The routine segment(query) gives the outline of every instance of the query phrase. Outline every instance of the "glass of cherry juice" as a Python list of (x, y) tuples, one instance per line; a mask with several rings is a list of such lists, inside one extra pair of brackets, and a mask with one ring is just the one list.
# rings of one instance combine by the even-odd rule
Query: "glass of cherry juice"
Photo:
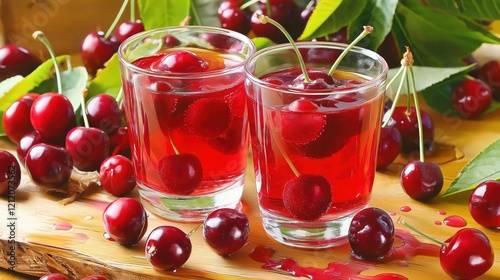
[(329, 70), (347, 45), (321, 42), (304, 42), (297, 44), (310, 80), (306, 81), (300, 66), (298, 56), (289, 43), (262, 49), (251, 56), (245, 65), (249, 113), (249, 122), (259, 207), (265, 232), (272, 238), (284, 244), (304, 248), (324, 248), (338, 246), (347, 242), (347, 234), (350, 222), (355, 213), (369, 204), (375, 172), (378, 141), (382, 115), (388, 66), (382, 57), (370, 50), (355, 47), (349, 51), (331, 75)]
[(200, 221), (217, 208), (239, 208), (243, 189), (248, 153), (248, 114), (246, 104), (244, 62), (256, 50), (250, 39), (239, 33), (218, 28), (194, 26), (162, 28), (143, 32), (132, 37), (121, 44), (118, 53), (121, 67), (125, 109), (137, 182), (140, 196), (148, 210), (169, 220), (186, 221)]

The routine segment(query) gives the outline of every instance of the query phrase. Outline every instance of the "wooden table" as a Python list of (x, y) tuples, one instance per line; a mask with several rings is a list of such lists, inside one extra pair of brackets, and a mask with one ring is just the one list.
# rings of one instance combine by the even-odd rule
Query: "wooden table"
[[(186, 264), (175, 273), (161, 273), (152, 269), (145, 259), (143, 251), (145, 238), (133, 248), (124, 248), (104, 238), (101, 217), (104, 207), (115, 198), (102, 191), (91, 192), (66, 207), (58, 203), (59, 197), (44, 194), (24, 187), (29, 177), (24, 173), (23, 182), (18, 191), (16, 202), (16, 243), (17, 274), (4, 269), (9, 267), (7, 255), (7, 198), (0, 198), (0, 239), (2, 256), (0, 260), (0, 279), (36, 279), (45, 273), (58, 271), (69, 272), (80, 278), (92, 274), (103, 274), (115, 279), (296, 279), (287, 273), (279, 270), (267, 270), (262, 268), (263, 263), (252, 260), (249, 256), (250, 251), (260, 245), (268, 245), (276, 250), (275, 258), (289, 257), (297, 260), (299, 266), (323, 269), (330, 263), (342, 263), (350, 260), (348, 246), (321, 250), (304, 250), (287, 247), (268, 238), (262, 228), (257, 205), (254, 178), (250, 160), (243, 200), (245, 213), (249, 216), (251, 223), (251, 232), (248, 245), (230, 257), (223, 258), (212, 252), (204, 242), (200, 230), (192, 235), (193, 252)], [(399, 183), (399, 173), (405, 158), (399, 158), (397, 163), (392, 164), (387, 170), (377, 172), (371, 204), (392, 213), (395, 222), (402, 215), (405, 220), (434, 237), (444, 241), (460, 228), (434, 224), (451, 215), (459, 215), (467, 221), (469, 227), (479, 228), (490, 238), (497, 257), (493, 267), (481, 279), (487, 280), (500, 279), (500, 231), (485, 229), (475, 223), (468, 212), (467, 203), (469, 192), (445, 198), (439, 197), (428, 203), (415, 202), (403, 192)], [(445, 117), (424, 106), (434, 120), (436, 128), (436, 139), (447, 150), (428, 160), (439, 161), (445, 178), (444, 191), (466, 163), (489, 144), (500, 137), (500, 110), (477, 120), (464, 120)], [(434, 256), (417, 256), (411, 260), (377, 264), (373, 267), (360, 274), (366, 276), (384, 273), (396, 273), (411, 279), (442, 279), (447, 277), (440, 266), (438, 258)], [(174, 225), (187, 232), (198, 225), (168, 222), (150, 214), (148, 232), (158, 225)], [(478, 53), (481, 60), (488, 60), (495, 52), (491, 46)], [(0, 139), (0, 149), (14, 150), (14, 144)], [(403, 212), (399, 209), (404, 206), (412, 207), (410, 212)], [(395, 224), (398, 229), (408, 231), (402, 224)], [(432, 243), (426, 239), (416, 235), (421, 242)], [(447, 215), (441, 215), (438, 211), (445, 211)], [(69, 223), (73, 228), (65, 228)]]

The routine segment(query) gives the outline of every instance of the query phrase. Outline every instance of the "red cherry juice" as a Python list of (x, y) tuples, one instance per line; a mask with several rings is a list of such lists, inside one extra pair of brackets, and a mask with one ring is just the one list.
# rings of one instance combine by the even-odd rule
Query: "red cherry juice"
[[(127, 104), (126, 109), (129, 121), (129, 131), (134, 135), (130, 137), (136, 171), (136, 178), (139, 183), (162, 193), (170, 193), (161, 179), (158, 163), (164, 156), (187, 153), (195, 155), (200, 160), (202, 167), (202, 182), (191, 195), (198, 195), (215, 192), (228, 186), (245, 175), (248, 142), (247, 129), (246, 97), (243, 82), (245, 74), (241, 71), (223, 71), (228, 68), (242, 63), (243, 57), (218, 51), (185, 47), (181, 49), (192, 51), (209, 65), (207, 71), (222, 71), (207, 78), (201, 79), (197, 77), (197, 73), (174, 73), (155, 71), (148, 75), (136, 75), (133, 81), (126, 82), (124, 89), (127, 100), (135, 100)], [(165, 56), (180, 49), (172, 48), (157, 54), (136, 60), (131, 64), (151, 72), (151, 65)]]
[[(321, 94), (322, 90), (306, 95), (297, 90), (292, 94), (278, 94), (284, 87), (288, 87), (287, 91), (295, 91), (289, 88), (295, 78), (300, 69), (288, 69), (259, 76), (260, 80), (276, 84), (276, 87), (260, 88), (261, 93), (253, 95), (260, 97), (252, 98), (253, 93), (249, 93), (250, 128), (252, 137), (253, 153), (259, 201), (261, 208), (275, 215), (294, 219), (285, 208), (282, 200), (285, 183), (296, 176), (286, 158), (302, 174), (324, 175), (331, 184), (332, 202), (328, 211), (316, 221), (327, 221), (349, 215), (364, 207), (369, 203), (375, 171), (376, 154), (381, 123), (381, 116), (384, 94), (380, 94), (377, 88), (362, 88), (365, 78), (337, 70), (333, 76), (336, 84), (328, 90), (329, 94)], [(298, 99), (306, 99), (317, 105), (317, 109), (313, 111), (299, 112), (291, 110), (289, 104)], [(296, 136), (290, 137), (290, 131), (298, 127), (303, 125), (302, 134), (297, 131)], [(360, 91), (355, 90), (359, 87)]]

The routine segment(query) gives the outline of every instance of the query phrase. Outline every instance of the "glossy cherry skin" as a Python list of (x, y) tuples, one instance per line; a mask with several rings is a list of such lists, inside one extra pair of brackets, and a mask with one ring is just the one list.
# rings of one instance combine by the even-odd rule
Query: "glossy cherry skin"
[(230, 124), (231, 117), (231, 110), (228, 104), (223, 99), (211, 98), (201, 98), (192, 103), (186, 110), (184, 122), (187, 128), (195, 135), (203, 139), (213, 139), (217, 137), (227, 130)]
[(200, 184), (202, 179), (202, 166), (200, 161), (195, 155), (189, 154), (173, 154), (161, 158), (158, 164), (159, 175), (166, 188), (170, 193), (182, 195), (188, 195), (195, 191)]
[(472, 79), (467, 79), (456, 85), (452, 93), (452, 104), (455, 111), (463, 118), (469, 119), (472, 118), (476, 118), (483, 114), (491, 105), (493, 99), (492, 95), (492, 91), (490, 87), (482, 81), (477, 79), (471, 80)]
[(23, 136), (30, 132), (34, 130), (30, 120), (30, 116), (31, 108), (35, 100), (29, 99), (21, 99), (12, 103), (5, 111), (3, 115), (2, 121), (2, 125), (5, 133), (9, 139), (15, 143), (18, 143)]
[(80, 47), (80, 51), (82, 62), (85, 67), (90, 74), (93, 75), (97, 72), (98, 69), (102, 68), (107, 61), (117, 52), (120, 42), (114, 35), (110, 35), (109, 38), (104, 38), (106, 32), (100, 31), (95, 31), (88, 34), (84, 39)]
[(469, 211), (472, 217), (476, 222), (484, 227), (488, 228), (499, 229), (500, 227), (500, 182), (495, 180), (488, 180), (481, 183), (474, 189), (469, 198), (468, 207), (469, 207)]
[(119, 244), (125, 246), (132, 246), (138, 243), (144, 235), (148, 226), (148, 218), (145, 209), (138, 199), (127, 197), (121, 197), (110, 203), (104, 210), (102, 219), (105, 232)]
[(283, 43), (288, 41), (282, 32), (277, 28), (271, 24), (268, 23), (264, 24), (260, 22), (256, 15), (260, 14), (268, 16), (282, 25), (295, 40), (300, 35), (301, 31), (297, 26), (302, 26), (297, 21), (300, 17), (300, 12), (297, 6), (293, 0), (269, 0), (269, 4), (271, 8), (271, 12), (267, 10), (266, 1), (260, 1), (258, 10), (254, 12), (250, 22), (251, 29), (257, 37), (264, 37), (268, 38), (276, 43)]
[(115, 33), (116, 38), (121, 42), (125, 41), (128, 38), (138, 33), (145, 31), (145, 28), (143, 23), (142, 20), (138, 19), (134, 21), (129, 20), (124, 22), (123, 22), (117, 26)]
[(430, 162), (424, 162), (417, 160), (413, 160), (406, 164), (401, 171), (400, 182), (405, 192), (412, 198), (419, 201), (427, 201), (433, 198), (439, 194), (442, 188), (444, 180), (440, 167), (436, 163)]
[(329, 210), (332, 200), (332, 196), (331, 183), (322, 175), (300, 174), (302, 175), (293, 178), (286, 182), (283, 192), (283, 202), (285, 209), (290, 212), (295, 219), (310, 221), (318, 219)]
[(105, 132), (98, 128), (75, 127), (69, 131), (66, 137), (65, 145), (66, 149), (72, 158), (73, 160), (73, 165), (81, 171), (94, 171), (98, 170), (101, 164), (109, 155), (109, 138)]
[(20, 183), (21, 177), (21, 170), (20, 165), (16, 157), (9, 152), (8, 151), (0, 150), (0, 195), (11, 194), (15, 194), (14, 190), (15, 191), (18, 187)]
[(251, 14), (238, 8), (244, 3), (242, 1), (236, 0), (227, 0), (220, 3), (218, 10), (218, 17), (222, 26), (220, 27), (235, 31), (236, 31), (245, 35), (250, 31), (250, 20)]
[(381, 128), (379, 141), (378, 148), (377, 161), (377, 165), (376, 165), (378, 169), (387, 167), (389, 165), (396, 159), (399, 154), (401, 150), (402, 144), (402, 138), (400, 132), (394, 127), (387, 126)]
[(348, 237), (349, 243), (353, 251), (354, 256), (361, 259), (379, 259), (385, 256), (393, 246), (395, 235), (395, 229), (394, 224), (390, 216), (382, 209), (374, 207), (370, 207), (361, 210), (355, 214), (350, 224), (348, 232)]
[(446, 273), (454, 279), (459, 279), (463, 280), (468, 279), (474, 279), (484, 274), (492, 267), (494, 260), (494, 253), (490, 241), (486, 235), (478, 229), (470, 228), (463, 228), (456, 232), (452, 237), (444, 242), (448, 244), (442, 246), (439, 253), (439, 258), (441, 266)]
[(103, 161), (100, 167), (100, 182), (102, 187), (109, 193), (115, 196), (123, 196), (128, 194), (135, 188), (136, 184), (136, 178), (134, 172), (134, 166), (132, 161), (126, 157), (121, 155), (116, 155), (107, 158)]
[(192, 249), (192, 245), (188, 235), (176, 227), (170, 226), (159, 226), (151, 231), (147, 239), (145, 249), (146, 259), (152, 264), (154, 268), (161, 270), (168, 270), (172, 271), (175, 270), (184, 264), (190, 257)]
[(30, 117), (31, 122), (36, 131), (38, 131), (43, 138), (54, 143), (59, 143), (63, 144), (67, 133), (76, 126), (76, 119), (73, 107), (69, 100), (61, 94), (55, 93), (47, 93), (42, 95), (37, 99), (36, 99), (31, 108)]
[(69, 278), (62, 274), (56, 273), (51, 273), (53, 274), (48, 274), (41, 277), (40, 278), (39, 280), (69, 280)]
[(200, 72), (207, 71), (209, 67), (208, 63), (203, 60), (195, 53), (190, 51), (183, 50), (181, 51), (176, 51), (165, 55), (160, 59), (156, 61), (151, 64), (151, 69), (158, 71), (164, 71), (181, 73)]
[(42, 62), (39, 57), (34, 56), (31, 52), (24, 48), (20, 46), (12, 44), (8, 44), (0, 48), (0, 82), (8, 78), (16, 75), (20, 75), (24, 77), (28, 75), (39, 66)]
[(23, 164), (25, 163), (25, 159), (28, 152), (31, 148), (33, 146), (40, 143), (44, 143), (46, 142), (37, 131), (33, 131), (29, 133), (22, 137), (17, 145), (17, 150), (16, 150), (19, 161)]
[(33, 146), (29, 151), (25, 159), (25, 163), (28, 173), (33, 181), (39, 184), (46, 185), (50, 185), (54, 187), (59, 187), (67, 183), (71, 175), (73, 167), (73, 162), (71, 157), (65, 149), (63, 148), (41, 143)]
[(110, 155), (117, 155), (119, 154), (131, 159), (130, 140), (129, 142), (128, 128), (126, 127), (120, 127), (116, 133), (110, 137)]
[(492, 60), (481, 66), (478, 70), (480, 79), (481, 79), (489, 86), (490, 86), (493, 92), (493, 96), (495, 100), (500, 101), (500, 60)]
[(247, 216), (240, 210), (227, 208), (223, 208), (214, 211), (208, 215), (203, 224), (203, 236), (205, 241), (213, 251), (220, 255), (226, 255), (234, 253), (243, 247), (247, 241), (250, 231), (249, 221)]
[(98, 94), (89, 99), (86, 105), (86, 115), (88, 119), (90, 126), (102, 129), (104, 131), (110, 136), (114, 135), (120, 127), (122, 122), (122, 116), (118, 105), (115, 99), (111, 96), (107, 94)]

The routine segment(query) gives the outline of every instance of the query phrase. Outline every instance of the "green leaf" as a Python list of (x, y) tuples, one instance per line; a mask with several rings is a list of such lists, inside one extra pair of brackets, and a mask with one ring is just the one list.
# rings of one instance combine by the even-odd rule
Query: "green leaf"
[(500, 3), (495, 0), (452, 0), (427, 0), (427, 5), (431, 7), (435, 8), (460, 16), (468, 17), (472, 19), (479, 20), (483, 20), (487, 21), (499, 19), (500, 17)]
[(251, 39), (255, 45), (257, 50), (263, 49), (263, 48), (275, 45), (275, 43), (271, 40), (265, 37), (255, 37)]
[[(132, 62), (142, 57), (144, 57), (152, 55), (157, 53), (162, 47), (162, 41), (160, 40), (151, 40), (153, 41), (145, 42), (134, 49), (128, 53), (126, 55), (127, 60)], [(114, 60), (118, 60), (118, 58), (117, 53), (110, 58), (110, 60), (116, 59)]]
[(23, 76), (19, 75), (17, 75), (6, 79), (1, 82), (0, 83), (0, 98), (6, 94), (9, 91), (17, 84), (21, 81), (23, 80)]
[[(53, 63), (51, 58), (43, 63), (38, 67), (31, 73), (16, 84), (7, 92), (0, 97), (0, 111), (2, 112), (6, 110), (13, 102), (39, 85), (44, 81), (48, 79), (52, 75)], [(64, 60), (69, 58), (69, 55), (64, 55), (56, 58), (59, 64)]]
[(163, 0), (159, 1), (155, 0), (138, 0), (138, 5), (140, 12), (141, 18), (144, 24), (146, 30), (163, 27), (172, 26), (176, 26), (188, 15), (190, 10), (189, 5), (190, 1), (168, 0)]
[[(310, 40), (310, 39), (322, 37), (335, 32), (341, 28), (348, 25), (352, 20), (359, 16), (367, 4), (368, 0), (333, 0), (329, 1), (319, 1), (310, 18), (307, 23), (305, 28), (299, 40)], [(360, 26), (358, 31), (362, 32), (362, 26)]]
[(98, 71), (94, 79), (90, 83), (88, 87), (88, 94), (87, 99), (98, 94), (106, 93), (116, 98), (119, 92), (122, 85), (121, 80), (121, 76), (119, 59), (117, 54), (114, 54), (107, 63), (105, 67), (99, 70)]
[(458, 77), (448, 79), (442, 82), (424, 90), (421, 93), (426, 103), (433, 109), (447, 117), (459, 117), (458, 113), (456, 113), (451, 102), (451, 97), (453, 90), (457, 84), (464, 80), (464, 76), (456, 76)]
[(374, 29), (372, 33), (359, 42), (358, 46), (364, 47), (369, 49), (376, 50), (380, 45), (391, 30), (394, 15), (398, 0), (368, 0), (368, 2), (364, 9), (359, 16), (350, 23), (348, 29), (349, 33), (348, 38), (356, 38), (360, 32), (360, 27), (367, 25), (371, 25)]
[(197, 25), (207, 26), (211, 26), (220, 27), (220, 21), (218, 17), (218, 12), (217, 14), (218, 7), (223, 0), (192, 0), (191, 3), (190, 15), (194, 21), (192, 24)]
[(465, 191), (474, 189), (478, 184), (486, 180), (496, 180), (500, 178), (500, 166), (497, 161), (500, 157), (500, 139), (492, 143), (467, 163), (442, 196), (445, 197)]

